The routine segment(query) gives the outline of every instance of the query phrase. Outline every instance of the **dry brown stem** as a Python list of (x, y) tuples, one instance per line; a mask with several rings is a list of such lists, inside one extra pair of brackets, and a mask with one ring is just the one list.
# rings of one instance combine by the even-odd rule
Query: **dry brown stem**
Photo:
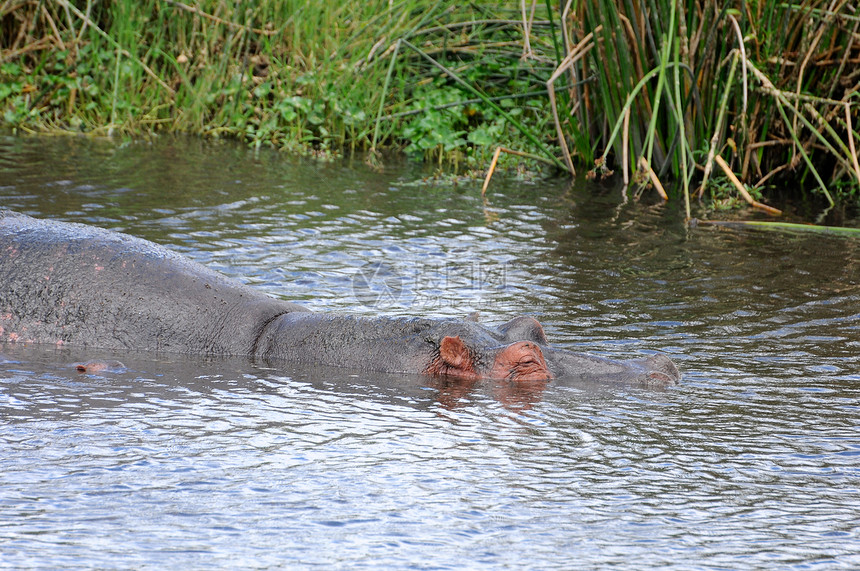
[(859, 184), (860, 182), (860, 164), (858, 164), (858, 158), (854, 140), (852, 123), (851, 118), (851, 109), (849, 103), (845, 102), (845, 116), (847, 128), (849, 148), (855, 175), (857, 178)]
[(595, 32), (599, 32), (602, 27), (598, 27), (582, 39), (563, 60), (546, 83), (553, 117), (560, 146), (565, 163), (571, 175), (575, 176), (575, 170), (571, 156), (567, 144), (566, 137), (559, 117), (555, 95), (554, 82), (563, 74), (590, 51), (594, 46), (593, 40)]
[(200, 16), (222, 25), (235, 29), (240, 29), (262, 35), (269, 36), (277, 34), (277, 30), (266, 30), (247, 26), (228, 21), (205, 12), (196, 7), (185, 4), (176, 0), (163, 0), (168, 4), (172, 5), (178, 8)]
[(496, 168), (499, 157), (502, 152), (513, 155), (534, 159), (546, 160), (528, 153), (514, 150), (499, 146), (496, 148), (481, 191), (482, 197), (484, 197)]
[(651, 182), (654, 186), (658, 193), (664, 201), (668, 201), (668, 195), (656, 174), (651, 167), (645, 156), (640, 157), (639, 164), (640, 168), (646, 172)]
[(716, 155), (715, 161), (721, 168), (732, 183), (744, 199), (752, 206), (774, 216), (781, 216), (782, 212), (780, 210), (756, 201), (749, 193), (744, 186), (731, 169), (727, 162), (720, 155)]

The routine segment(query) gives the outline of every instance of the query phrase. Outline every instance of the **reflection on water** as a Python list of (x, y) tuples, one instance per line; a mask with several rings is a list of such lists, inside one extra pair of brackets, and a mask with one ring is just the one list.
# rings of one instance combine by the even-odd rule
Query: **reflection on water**
[[(487, 205), (471, 185), (452, 190), (424, 183), (418, 166), (403, 163), (378, 174), (351, 162), (315, 163), (231, 145), (182, 139), (128, 144), (72, 139), (0, 138), (0, 205), (44, 217), (98, 224), (154, 240), (273, 294), (325, 311), (438, 316), (480, 313), (481, 319), (496, 324), (523, 312), (540, 318), (552, 339), (565, 346), (620, 358), (664, 350), (681, 366), (685, 379), (678, 388), (657, 392), (630, 386), (469, 384), (335, 370), (271, 370), (245, 360), (203, 360), (166, 355), (86, 355), (32, 347), (0, 347), (0, 562), (9, 567), (283, 567), (287, 566), (480, 568), (661, 567), (860, 567), (860, 376), (858, 364), (858, 241), (704, 228), (688, 231), (663, 206), (621, 205), (617, 190), (568, 188), (563, 181), (495, 182)], [(67, 364), (93, 358), (121, 358), (129, 370), (99, 375), (78, 374)]]

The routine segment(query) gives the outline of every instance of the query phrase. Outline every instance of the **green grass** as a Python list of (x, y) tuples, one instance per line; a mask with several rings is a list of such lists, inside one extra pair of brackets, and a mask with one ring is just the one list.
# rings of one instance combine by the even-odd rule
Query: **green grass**
[[(856, 162), (860, 105), (860, 17), (850, 3), (689, 0), (684, 1), (576, 0), (564, 2), (377, 0), (342, 2), (331, 0), (189, 1), (162, 0), (56, 1), (0, 3), (0, 124), (20, 130), (64, 130), (93, 133), (183, 132), (242, 139), (253, 145), (322, 154), (357, 151), (403, 151), (455, 170), (485, 169), (498, 145), (514, 149), (564, 171), (584, 170), (597, 177), (621, 170), (633, 185), (648, 183), (648, 170), (670, 186), (670, 199), (688, 201), (698, 196), (724, 199), (723, 192), (711, 193), (715, 155), (723, 156), (744, 183), (776, 199), (785, 189), (810, 196), (824, 206), (859, 204), (860, 168)], [(503, 161), (520, 162), (523, 157), (503, 154)]]
[[(515, 22), (498, 22), (499, 10), (491, 14), (450, 1), (433, 3), (376, 1), (352, 3), (310, 1), (202, 2), (193, 6), (162, 0), (122, 0), (97, 4), (90, 15), (64, 0), (46, 5), (22, 4), (2, 16), (2, 52), (0, 100), (5, 125), (27, 129), (57, 128), (97, 132), (176, 131), (243, 138), (255, 145), (326, 152), (354, 149), (385, 148), (421, 154), (432, 160), (480, 162), (493, 144), (528, 139), (530, 151), (547, 146), (539, 130), (515, 126), (518, 120), (545, 122), (545, 87), (538, 85), (532, 98), (521, 98), (514, 92), (523, 87), (534, 91), (538, 76), (534, 65), (518, 62), (520, 33)], [(400, 40), (414, 47), (392, 52)], [(505, 18), (517, 16), (517, 10), (501, 10)], [(497, 98), (489, 101), (483, 90), (494, 90)], [(545, 158), (553, 163), (557, 158), (544, 147)]]

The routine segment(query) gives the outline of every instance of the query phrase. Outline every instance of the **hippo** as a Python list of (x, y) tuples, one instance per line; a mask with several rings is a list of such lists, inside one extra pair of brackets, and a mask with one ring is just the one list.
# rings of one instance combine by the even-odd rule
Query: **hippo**
[(540, 323), (531, 316), (520, 316), (494, 329), (473, 319), (430, 319), (418, 317), (364, 317), (313, 312), (300, 305), (275, 298), (192, 261), (159, 245), (136, 237), (83, 224), (38, 219), (7, 210), (0, 210), (0, 343), (36, 343), (109, 350), (159, 351), (212, 356), (247, 356), (267, 366), (280, 367), (290, 364), (337, 366), (356, 370), (428, 375), (437, 378), (482, 379), (529, 382), (566, 378), (612, 380), (663, 386), (676, 384), (681, 377), (672, 360), (661, 354), (630, 360), (614, 360), (552, 347)]

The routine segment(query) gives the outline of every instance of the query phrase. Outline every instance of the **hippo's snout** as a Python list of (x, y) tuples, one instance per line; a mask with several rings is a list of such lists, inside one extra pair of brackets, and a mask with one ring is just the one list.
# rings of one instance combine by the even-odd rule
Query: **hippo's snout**
[(661, 354), (656, 354), (646, 358), (635, 360), (643, 368), (644, 372), (643, 381), (647, 384), (652, 384), (662, 386), (676, 385), (681, 379), (681, 374), (674, 362), (665, 355)]
[(681, 380), (681, 375), (677, 367), (666, 355), (656, 354), (641, 358), (629, 360), (614, 360), (584, 353), (578, 353), (562, 349), (544, 348), (544, 355), (555, 378), (566, 378), (597, 379), (612, 382), (638, 383), (650, 386), (669, 386), (677, 384)]

